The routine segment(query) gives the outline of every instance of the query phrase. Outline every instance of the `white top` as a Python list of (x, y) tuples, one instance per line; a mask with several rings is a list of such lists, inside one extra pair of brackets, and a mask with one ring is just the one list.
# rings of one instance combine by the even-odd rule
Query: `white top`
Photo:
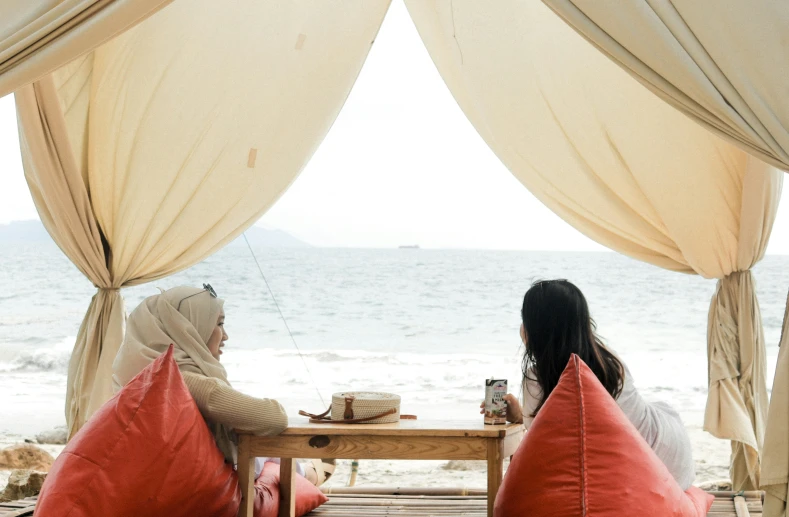
[[(632, 376), (627, 366), (623, 364), (625, 371), (624, 385), (617, 402), (620, 408), (665, 465), (683, 490), (690, 488), (695, 478), (695, 469), (689, 437), (679, 414), (665, 402), (646, 402), (635, 388)], [(533, 420), (532, 415), (537, 407), (541, 396), (541, 389), (535, 381), (527, 380), (524, 384), (523, 402), (524, 424), (528, 430)]]

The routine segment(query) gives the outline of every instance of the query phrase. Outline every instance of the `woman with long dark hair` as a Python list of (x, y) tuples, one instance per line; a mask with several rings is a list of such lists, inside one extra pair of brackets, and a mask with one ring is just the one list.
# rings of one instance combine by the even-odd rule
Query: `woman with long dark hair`
[(525, 294), (521, 313), (522, 317), (521, 336), (525, 349), (522, 366), (523, 376), (523, 411), (516, 397), (508, 394), (508, 420), (523, 423), (528, 428), (559, 380), (572, 354), (577, 354), (593, 372), (684, 490), (690, 487), (696, 476), (689, 437), (678, 413), (664, 402), (649, 403), (643, 399), (636, 389), (630, 372), (621, 360), (609, 350), (596, 334), (596, 326), (590, 315), (586, 299), (578, 288), (567, 280), (536, 281)]

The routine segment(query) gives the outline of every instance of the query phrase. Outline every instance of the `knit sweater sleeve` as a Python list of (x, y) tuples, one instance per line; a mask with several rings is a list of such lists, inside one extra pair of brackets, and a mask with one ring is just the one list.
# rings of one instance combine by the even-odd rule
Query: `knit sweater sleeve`
[(230, 386), (216, 379), (193, 373), (183, 372), (183, 378), (200, 411), (206, 420), (222, 424), (236, 431), (253, 433), (259, 435), (275, 435), (281, 433), (288, 425), (288, 419), (285, 410), (276, 400), (255, 398), (241, 393), (235, 390)]

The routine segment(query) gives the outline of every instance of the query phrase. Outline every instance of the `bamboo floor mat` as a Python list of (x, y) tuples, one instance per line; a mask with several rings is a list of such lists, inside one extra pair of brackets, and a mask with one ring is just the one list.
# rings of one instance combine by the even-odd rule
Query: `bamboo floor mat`
[(34, 510), (36, 501), (36, 497), (30, 497), (26, 499), (8, 502), (0, 502), (0, 517), (12, 517), (31, 516)]
[[(462, 495), (462, 491), (456, 490), (431, 491), (427, 489), (393, 490), (387, 494), (384, 489), (370, 489), (362, 491), (358, 489), (343, 489), (339, 492), (327, 490), (330, 501), (307, 515), (311, 517), (377, 517), (381, 516), (404, 517), (454, 516), (485, 517), (487, 513), (487, 502), (484, 490), (467, 490), (467, 495)], [(762, 517), (762, 496), (761, 492), (709, 492), (716, 496), (708, 517)]]
[[(360, 487), (352, 489), (328, 489), (329, 502), (310, 513), (309, 517), (374, 517), (389, 516), (434, 517), (454, 516), (485, 517), (487, 505), (485, 490), (442, 489), (365, 489)], [(708, 516), (713, 517), (762, 517), (762, 492), (711, 492), (716, 498)], [(28, 498), (23, 500), (0, 503), (0, 517), (28, 517), (33, 515), (36, 498)]]

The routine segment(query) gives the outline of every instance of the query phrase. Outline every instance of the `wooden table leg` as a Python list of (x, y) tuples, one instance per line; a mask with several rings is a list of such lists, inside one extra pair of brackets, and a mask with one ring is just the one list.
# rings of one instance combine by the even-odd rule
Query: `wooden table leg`
[(296, 458), (281, 458), (280, 475), (280, 500), (279, 517), (295, 517), (295, 501), (296, 491), (295, 487), (296, 481)]
[(503, 462), (504, 460), (501, 440), (497, 438), (487, 438), (487, 475), (488, 479), (487, 494), (487, 513), (488, 517), (493, 517), (495, 499), (503, 478)]
[(242, 496), (241, 505), (238, 512), (238, 517), (253, 517), (255, 493), (254, 482), (254, 476), (255, 472), (254, 467), (255, 458), (250, 455), (250, 444), (251, 436), (247, 435), (240, 435), (239, 439), (238, 456), (238, 475)]

